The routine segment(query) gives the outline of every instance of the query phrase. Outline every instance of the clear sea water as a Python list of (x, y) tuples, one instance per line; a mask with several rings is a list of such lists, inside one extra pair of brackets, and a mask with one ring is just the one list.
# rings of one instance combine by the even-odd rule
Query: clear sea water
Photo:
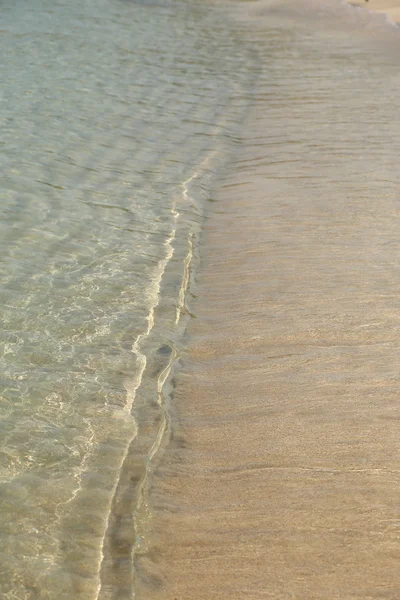
[[(251, 178), (251, 166), (258, 162), (269, 194), (282, 194), (290, 207), (313, 202), (334, 219), (341, 210), (348, 218), (348, 199), (357, 198), (356, 220), (363, 215), (372, 222), (379, 197), (387, 202), (387, 231), (394, 236), (387, 242), (397, 247), (398, 163), (398, 36), (393, 24), (333, 0), (261, 1), (259, 13), (209, 3), (114, 0), (2, 0), (0, 28), (0, 279), (0, 378), (0, 598), (6, 600), (127, 600), (135, 597), (135, 556), (151, 551), (146, 544), (150, 479), (171, 433), (170, 398), (186, 324), (191, 318), (191, 282), (195, 280), (202, 230), (218, 177), (240, 139), (240, 130), (250, 106), (256, 103), (263, 118), (253, 163), (240, 165), (242, 178)], [(364, 256), (369, 250), (369, 239), (350, 238)]]
[[(252, 86), (256, 53), (245, 45), (223, 14), (209, 6), (120, 0), (5, 0), (1, 7), (0, 67), (1, 177), (0, 231), (1, 315), (0, 479), (0, 586), (2, 599), (90, 599), (113, 592), (113, 585), (100, 587), (100, 571), (107, 568), (107, 533), (112, 527), (112, 504), (131, 443), (140, 436), (140, 448), (133, 449), (141, 487), (135, 491), (145, 497), (144, 478), (168, 428), (162, 389), (177, 356), (177, 342), (184, 329), (188, 285), (206, 207), (217, 171), (224, 163), (248, 102), (242, 92)], [(122, 562), (143, 544), (136, 522)]]

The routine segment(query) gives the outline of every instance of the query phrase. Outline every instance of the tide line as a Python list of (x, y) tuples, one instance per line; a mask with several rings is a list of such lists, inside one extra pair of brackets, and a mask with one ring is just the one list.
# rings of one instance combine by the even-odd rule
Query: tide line
[[(138, 366), (138, 371), (132, 383), (127, 390), (127, 400), (124, 410), (131, 415), (137, 391), (141, 384), (147, 363), (147, 357), (141, 350), (144, 340), (150, 335), (155, 323), (155, 312), (159, 303), (162, 280), (168, 264), (173, 256), (178, 223), (180, 214), (177, 209), (176, 201), (170, 210), (173, 216), (173, 227), (169, 236), (164, 243), (165, 249), (165, 257), (159, 261), (152, 287), (153, 291), (152, 302), (147, 318), (147, 327), (142, 333), (138, 335), (132, 346), (132, 352), (135, 354)], [(132, 561), (141, 548), (146, 537), (145, 532), (146, 527), (144, 519), (140, 524), (140, 517), (144, 516), (143, 511), (147, 510), (148, 484), (152, 466), (152, 462), (161, 448), (164, 437), (170, 427), (170, 417), (164, 396), (163, 389), (178, 355), (175, 347), (168, 364), (159, 376), (157, 383), (157, 402), (162, 412), (162, 418), (155, 440), (148, 453), (145, 472), (139, 486), (139, 492), (134, 519), (136, 535), (135, 545), (132, 551)], [(184, 268), (178, 299), (176, 314), (175, 325), (178, 325), (182, 314), (185, 310), (185, 301), (190, 279), (190, 266), (194, 255), (193, 232), (191, 232), (188, 239), (189, 251), (183, 262)], [(104, 545), (111, 516), (113, 502), (118, 485), (118, 477), (113, 487), (106, 518), (104, 531), (101, 541), (101, 551), (97, 567), (98, 585), (93, 600), (100, 600), (101, 588), (101, 569), (104, 558)], [(206, 166), (216, 153), (216, 149), (204, 159), (199, 168), (186, 180), (181, 185), (183, 199), (187, 204), (190, 200), (189, 191), (190, 183), (199, 177)], [(127, 456), (131, 445), (137, 434), (137, 423), (135, 423), (135, 430), (132, 436), (127, 442), (125, 452), (121, 458), (119, 472)], [(136, 598), (133, 582), (132, 582), (132, 599)], [(137, 534), (142, 523), (143, 525), (142, 535)]]
[(193, 241), (195, 234), (191, 232), (188, 238), (188, 252), (183, 262), (184, 266), (184, 270), (181, 287), (180, 286), (178, 304), (176, 310), (176, 316), (175, 323), (177, 326), (181, 317), (182, 313), (186, 312), (186, 294), (189, 286), (190, 276), (190, 270), (192, 261), (194, 254), (194, 245)]
[[(145, 354), (141, 352), (141, 347), (144, 341), (150, 334), (154, 326), (155, 321), (154, 317), (155, 311), (159, 303), (160, 291), (162, 279), (167, 266), (173, 255), (174, 251), (173, 243), (176, 237), (177, 225), (179, 217), (179, 213), (176, 209), (176, 203), (174, 203), (171, 212), (173, 216), (173, 227), (169, 236), (164, 244), (166, 250), (165, 257), (159, 261), (156, 275), (153, 281), (152, 290), (152, 301), (147, 318), (147, 326), (144, 332), (138, 335), (132, 346), (132, 352), (136, 355), (137, 363), (139, 368), (131, 386), (127, 390), (127, 400), (124, 409), (130, 416), (132, 410), (137, 391), (141, 384), (143, 376), (147, 363), (147, 358)], [(118, 477), (113, 487), (108, 508), (103, 535), (100, 543), (101, 547), (97, 570), (98, 583), (94, 598), (94, 600), (98, 600), (101, 592), (101, 568), (104, 558), (104, 544), (110, 520), (112, 505), (118, 485)], [(119, 472), (129, 452), (129, 448), (137, 434), (137, 423), (135, 423), (134, 433), (127, 443), (119, 465)]]
[[(164, 386), (169, 376), (175, 361), (178, 356), (176, 349), (174, 348), (170, 359), (166, 367), (160, 374), (157, 383), (157, 401), (162, 413), (161, 423), (158, 429), (156, 438), (148, 453), (146, 468), (139, 488), (138, 501), (136, 507), (136, 515), (134, 519), (135, 523), (136, 539), (132, 554), (132, 560), (134, 560), (135, 555), (139, 553), (139, 550), (146, 551), (147, 547), (142, 545), (146, 540), (145, 532), (146, 526), (143, 516), (149, 516), (147, 502), (149, 483), (153, 459), (160, 449), (164, 438), (170, 427), (170, 417), (163, 391)], [(140, 531), (140, 524), (143, 524), (143, 530)]]

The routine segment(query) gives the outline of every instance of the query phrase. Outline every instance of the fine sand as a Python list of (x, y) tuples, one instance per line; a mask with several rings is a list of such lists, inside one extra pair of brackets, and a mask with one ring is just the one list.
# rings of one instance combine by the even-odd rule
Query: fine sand
[[(398, 247), (400, 221), (396, 180), (395, 137), (380, 144), (383, 135), (391, 136), (391, 103), (379, 113), (381, 62), (376, 69), (361, 50), (358, 58), (372, 79), (358, 78), (355, 65), (351, 81), (342, 77), (349, 50), (332, 44), (327, 64), (306, 38), (307, 61), (297, 70), (290, 35), (287, 48), (278, 45), (284, 37), (280, 31), (271, 51), (287, 57), (284, 67), (259, 90), (257, 101), (230, 173), (221, 184), (209, 219), (201, 253), (202, 259), (187, 350), (173, 396), (173, 436), (153, 477), (150, 505), (152, 516), (148, 553), (136, 558), (138, 600), (237, 600), (265, 598), (307, 600), (400, 599), (400, 464), (399, 405), (400, 341)], [(338, 71), (326, 72), (335, 59)]]
[(367, 2), (364, 0), (350, 0), (350, 4), (354, 5), (363, 6), (369, 10), (380, 12), (384, 12), (388, 14), (394, 22), (400, 22), (400, 0), (370, 0)]

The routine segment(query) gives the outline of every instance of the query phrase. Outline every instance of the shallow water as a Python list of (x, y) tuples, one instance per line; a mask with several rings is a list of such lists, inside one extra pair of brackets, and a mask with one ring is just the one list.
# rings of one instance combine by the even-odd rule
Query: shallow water
[[(225, 598), (261, 597), (334, 597), (398, 597), (397, 582), (385, 589), (385, 575), (394, 535), (382, 536), (374, 515), (396, 528), (396, 441), (397, 347), (398, 129), (397, 125), (399, 33), (387, 19), (332, 2), (309, 0), (221, 6), (127, 1), (39, 1), (2, 3), (1, 121), (2, 125), (0, 236), (2, 345), (0, 539), (0, 590), (4, 599), (117, 599), (171, 597)], [(315, 475), (321, 499), (311, 511), (301, 484), (310, 455), (322, 473), (340, 472), (343, 462), (367, 476), (349, 496), (350, 478), (331, 488)], [(372, 520), (360, 523), (375, 539), (388, 539), (389, 549), (380, 547), (376, 578), (368, 560), (350, 563), (346, 556), (366, 556), (369, 545), (348, 542), (348, 555), (342, 549), (357, 503)], [(194, 291), (202, 293), (190, 332), (192, 368), (198, 374), (169, 401)], [(290, 494), (278, 477), (276, 506), (266, 494), (265, 474), (272, 460), (279, 467), (289, 462), (295, 473)], [(338, 518), (330, 524), (337, 537), (331, 551), (348, 575), (338, 586), (324, 559), (326, 508)], [(207, 203), (215, 198), (202, 263), (206, 285), (196, 289), (194, 271)], [(214, 194), (218, 174), (241, 139), (233, 174), (221, 192)], [(220, 479), (229, 462), (235, 474), (238, 464), (252, 465), (250, 478)], [(190, 422), (204, 444), (200, 452), (184, 425)], [(200, 563), (197, 547), (190, 544), (197, 539), (211, 554)], [(188, 546), (178, 536), (187, 513)], [(250, 105), (253, 112), (241, 137), (239, 128)], [(289, 532), (284, 528), (301, 514), (307, 516)], [(277, 545), (269, 544), (272, 531), (281, 533)], [(278, 548), (286, 542), (293, 551), (290, 557)], [(162, 456), (158, 480), (152, 472)], [(323, 450), (327, 444), (332, 449), (328, 463)], [(368, 585), (356, 576), (368, 571)], [(172, 430), (175, 438), (163, 456)], [(312, 533), (307, 519), (315, 513)], [(192, 483), (195, 467), (200, 484)], [(234, 526), (244, 516), (240, 533)], [(360, 531), (350, 527), (355, 540)]]
[(131, 539), (124, 544), (123, 563), (129, 563), (122, 590), (113, 573), (116, 549), (113, 514), (125, 461), (134, 455), (140, 489), (129, 493), (146, 495), (144, 478), (168, 428), (168, 416), (163, 405), (163, 386), (177, 356), (176, 345), (184, 328), (188, 276), (216, 172), (224, 163), (247, 102), (241, 91), (252, 85), (256, 52), (240, 38), (222, 14), (207, 7), (178, 4), (120, 1), (35, 0), (2, 3), (1, 43), (1, 204), (0, 208), (1, 338), (0, 590), (2, 599), (88, 599), (132, 593), (132, 556), (142, 545), (136, 495), (127, 506)]

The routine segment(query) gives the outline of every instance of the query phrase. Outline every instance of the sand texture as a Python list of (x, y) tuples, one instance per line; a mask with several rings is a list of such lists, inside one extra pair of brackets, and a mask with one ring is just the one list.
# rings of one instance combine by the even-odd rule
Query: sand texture
[(364, 0), (351, 0), (351, 5), (363, 6), (373, 11), (382, 12), (386, 13), (396, 22), (400, 22), (400, 0), (370, 0), (367, 2)]
[(400, 336), (398, 243), (400, 226), (397, 177), (398, 136), (394, 133), (396, 74), (395, 63), (364, 48), (354, 49), (348, 36), (338, 37), (324, 49), (322, 38), (305, 37), (304, 42), (279, 30), (260, 36), (260, 45), (269, 39), (265, 52), (266, 74), (255, 97), (252, 115), (237, 150), (232, 168), (221, 183), (210, 213), (201, 252), (202, 259), (187, 348), (172, 400), (173, 437), (154, 476), (150, 499), (153, 518), (149, 539), (151, 551), (137, 559), (138, 600), (233, 600), (256, 599), (337, 600), (400, 599), (400, 403)]

